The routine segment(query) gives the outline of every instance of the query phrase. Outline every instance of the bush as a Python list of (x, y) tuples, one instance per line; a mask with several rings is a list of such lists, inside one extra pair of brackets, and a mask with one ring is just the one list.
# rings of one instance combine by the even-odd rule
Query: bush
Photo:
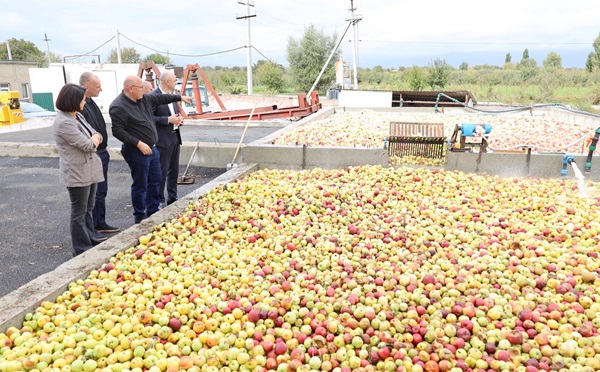
[(233, 94), (247, 94), (247, 87), (240, 85), (234, 85), (230, 87), (230, 93)]
[(283, 91), (285, 82), (283, 76), (283, 71), (276, 65), (269, 62), (260, 64), (256, 69), (257, 82), (267, 87), (269, 91), (276, 93)]

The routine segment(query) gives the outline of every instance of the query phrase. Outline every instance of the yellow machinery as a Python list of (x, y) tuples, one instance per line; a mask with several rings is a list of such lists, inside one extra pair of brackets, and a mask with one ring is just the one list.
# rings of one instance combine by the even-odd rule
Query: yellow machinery
[(19, 123), (25, 121), (25, 119), (21, 110), (19, 99), (19, 91), (9, 91), (7, 92), (0, 92), (0, 125), (9, 125)]

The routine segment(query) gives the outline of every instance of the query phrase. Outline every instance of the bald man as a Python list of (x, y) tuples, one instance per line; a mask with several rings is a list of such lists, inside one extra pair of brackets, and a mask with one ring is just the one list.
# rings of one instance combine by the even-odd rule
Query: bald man
[(86, 88), (85, 97), (86, 104), (84, 106), (82, 113), (87, 121), (92, 127), (102, 135), (103, 141), (97, 148), (97, 153), (102, 162), (104, 178), (103, 182), (98, 183), (97, 188), (93, 213), (94, 228), (100, 233), (112, 233), (117, 232), (121, 229), (109, 225), (106, 221), (106, 198), (108, 190), (108, 169), (110, 160), (110, 156), (107, 150), (107, 142), (108, 138), (105, 119), (100, 109), (92, 98), (97, 97), (102, 90), (100, 79), (96, 75), (88, 71), (80, 75), (79, 84)]
[(143, 94), (148, 94), (152, 92), (153, 88), (153, 87), (150, 81), (144, 80), (143, 83)]
[(160, 202), (160, 186), (162, 177), (160, 165), (160, 154), (156, 147), (158, 136), (154, 122), (153, 110), (155, 106), (181, 101), (188, 103), (192, 101), (192, 97), (182, 96), (175, 94), (143, 94), (144, 82), (139, 76), (130, 75), (125, 78), (122, 93), (116, 97), (109, 107), (109, 114), (111, 118), (113, 135), (123, 143), (121, 149), (123, 157), (130, 167), (132, 179), (131, 194), (133, 209), (134, 220), (136, 224), (158, 211)]

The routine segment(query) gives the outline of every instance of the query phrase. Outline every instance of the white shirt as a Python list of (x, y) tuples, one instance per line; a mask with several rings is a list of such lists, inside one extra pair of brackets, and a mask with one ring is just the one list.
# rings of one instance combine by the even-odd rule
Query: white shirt
[[(174, 111), (174, 109), (173, 104), (168, 104), (168, 105), (171, 115), (176, 115)], [(164, 94), (171, 94), (171, 92), (164, 92), (160, 86), (159, 87), (160, 91)]]

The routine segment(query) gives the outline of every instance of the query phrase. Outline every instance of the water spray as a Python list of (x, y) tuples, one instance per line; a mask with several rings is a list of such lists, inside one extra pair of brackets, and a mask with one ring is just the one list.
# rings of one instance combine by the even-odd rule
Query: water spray
[[(573, 155), (569, 154), (564, 154), (563, 158), (561, 171), (560, 172), (561, 176), (566, 176), (568, 172), (568, 165), (572, 166), (575, 177), (577, 180), (578, 187), (581, 197), (588, 197), (587, 187), (585, 183), (585, 178), (583, 174), (579, 168), (576, 163)], [(587, 168), (587, 162), (586, 165)]]

